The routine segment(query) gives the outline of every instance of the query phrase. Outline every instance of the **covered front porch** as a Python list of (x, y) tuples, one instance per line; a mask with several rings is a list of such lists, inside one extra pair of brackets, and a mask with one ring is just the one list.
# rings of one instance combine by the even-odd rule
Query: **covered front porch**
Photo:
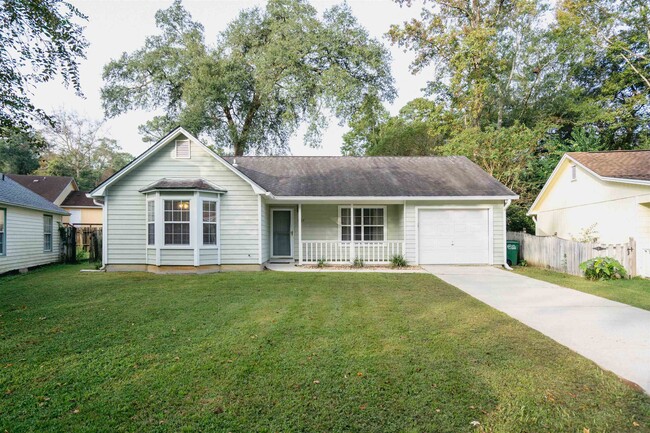
[(403, 203), (342, 203), (302, 203), (292, 204), (268, 203), (266, 207), (268, 218), (268, 262), (296, 262), (300, 264), (316, 264), (320, 262), (331, 264), (351, 264), (359, 260), (366, 264), (387, 264), (396, 255), (405, 256), (404, 216), (405, 207)]

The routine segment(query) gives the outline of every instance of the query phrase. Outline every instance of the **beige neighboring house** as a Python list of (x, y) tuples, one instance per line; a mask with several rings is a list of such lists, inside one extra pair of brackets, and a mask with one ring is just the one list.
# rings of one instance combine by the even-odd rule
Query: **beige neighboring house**
[(650, 276), (650, 150), (633, 151), (585, 152), (565, 153), (528, 212), (533, 218), (536, 224), (536, 236), (557, 236), (564, 239), (579, 239), (587, 231), (598, 238), (598, 242), (609, 244), (625, 243), (631, 238), (636, 239), (637, 268), (640, 275)]
[(74, 178), (66, 176), (54, 176), (22, 175), (8, 174), (7, 176), (24, 187), (39, 195), (49, 201), (67, 211), (70, 215), (64, 216), (62, 222), (80, 227), (101, 226), (103, 221), (102, 214), (102, 207), (96, 204), (92, 198), (87, 197), (86, 192), (80, 191)]

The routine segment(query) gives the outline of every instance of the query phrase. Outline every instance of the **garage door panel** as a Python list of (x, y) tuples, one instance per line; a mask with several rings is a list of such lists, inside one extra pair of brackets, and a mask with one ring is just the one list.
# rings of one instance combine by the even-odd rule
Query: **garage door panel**
[(419, 260), (420, 264), (487, 264), (489, 260), (489, 213), (487, 209), (456, 209), (452, 210), (420, 209), (418, 219), (418, 240)]

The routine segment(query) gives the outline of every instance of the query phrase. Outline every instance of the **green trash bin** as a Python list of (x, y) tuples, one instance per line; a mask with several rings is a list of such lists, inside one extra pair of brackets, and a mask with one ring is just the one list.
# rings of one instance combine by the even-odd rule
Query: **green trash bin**
[(508, 240), (506, 245), (507, 253), (507, 264), (510, 266), (514, 266), (518, 265), (519, 260), (518, 259), (519, 255), (520, 243), (519, 241)]

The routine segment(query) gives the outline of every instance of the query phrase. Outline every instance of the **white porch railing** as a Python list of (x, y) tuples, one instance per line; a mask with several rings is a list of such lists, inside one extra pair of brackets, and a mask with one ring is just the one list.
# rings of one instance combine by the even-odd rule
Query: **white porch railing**
[(392, 256), (399, 255), (404, 255), (405, 246), (402, 241), (342, 242), (344, 241), (317, 241), (302, 241), (302, 257), (300, 257), (300, 263), (312, 264), (322, 260), (327, 263), (351, 263), (358, 257), (366, 263), (373, 264), (389, 263)]

